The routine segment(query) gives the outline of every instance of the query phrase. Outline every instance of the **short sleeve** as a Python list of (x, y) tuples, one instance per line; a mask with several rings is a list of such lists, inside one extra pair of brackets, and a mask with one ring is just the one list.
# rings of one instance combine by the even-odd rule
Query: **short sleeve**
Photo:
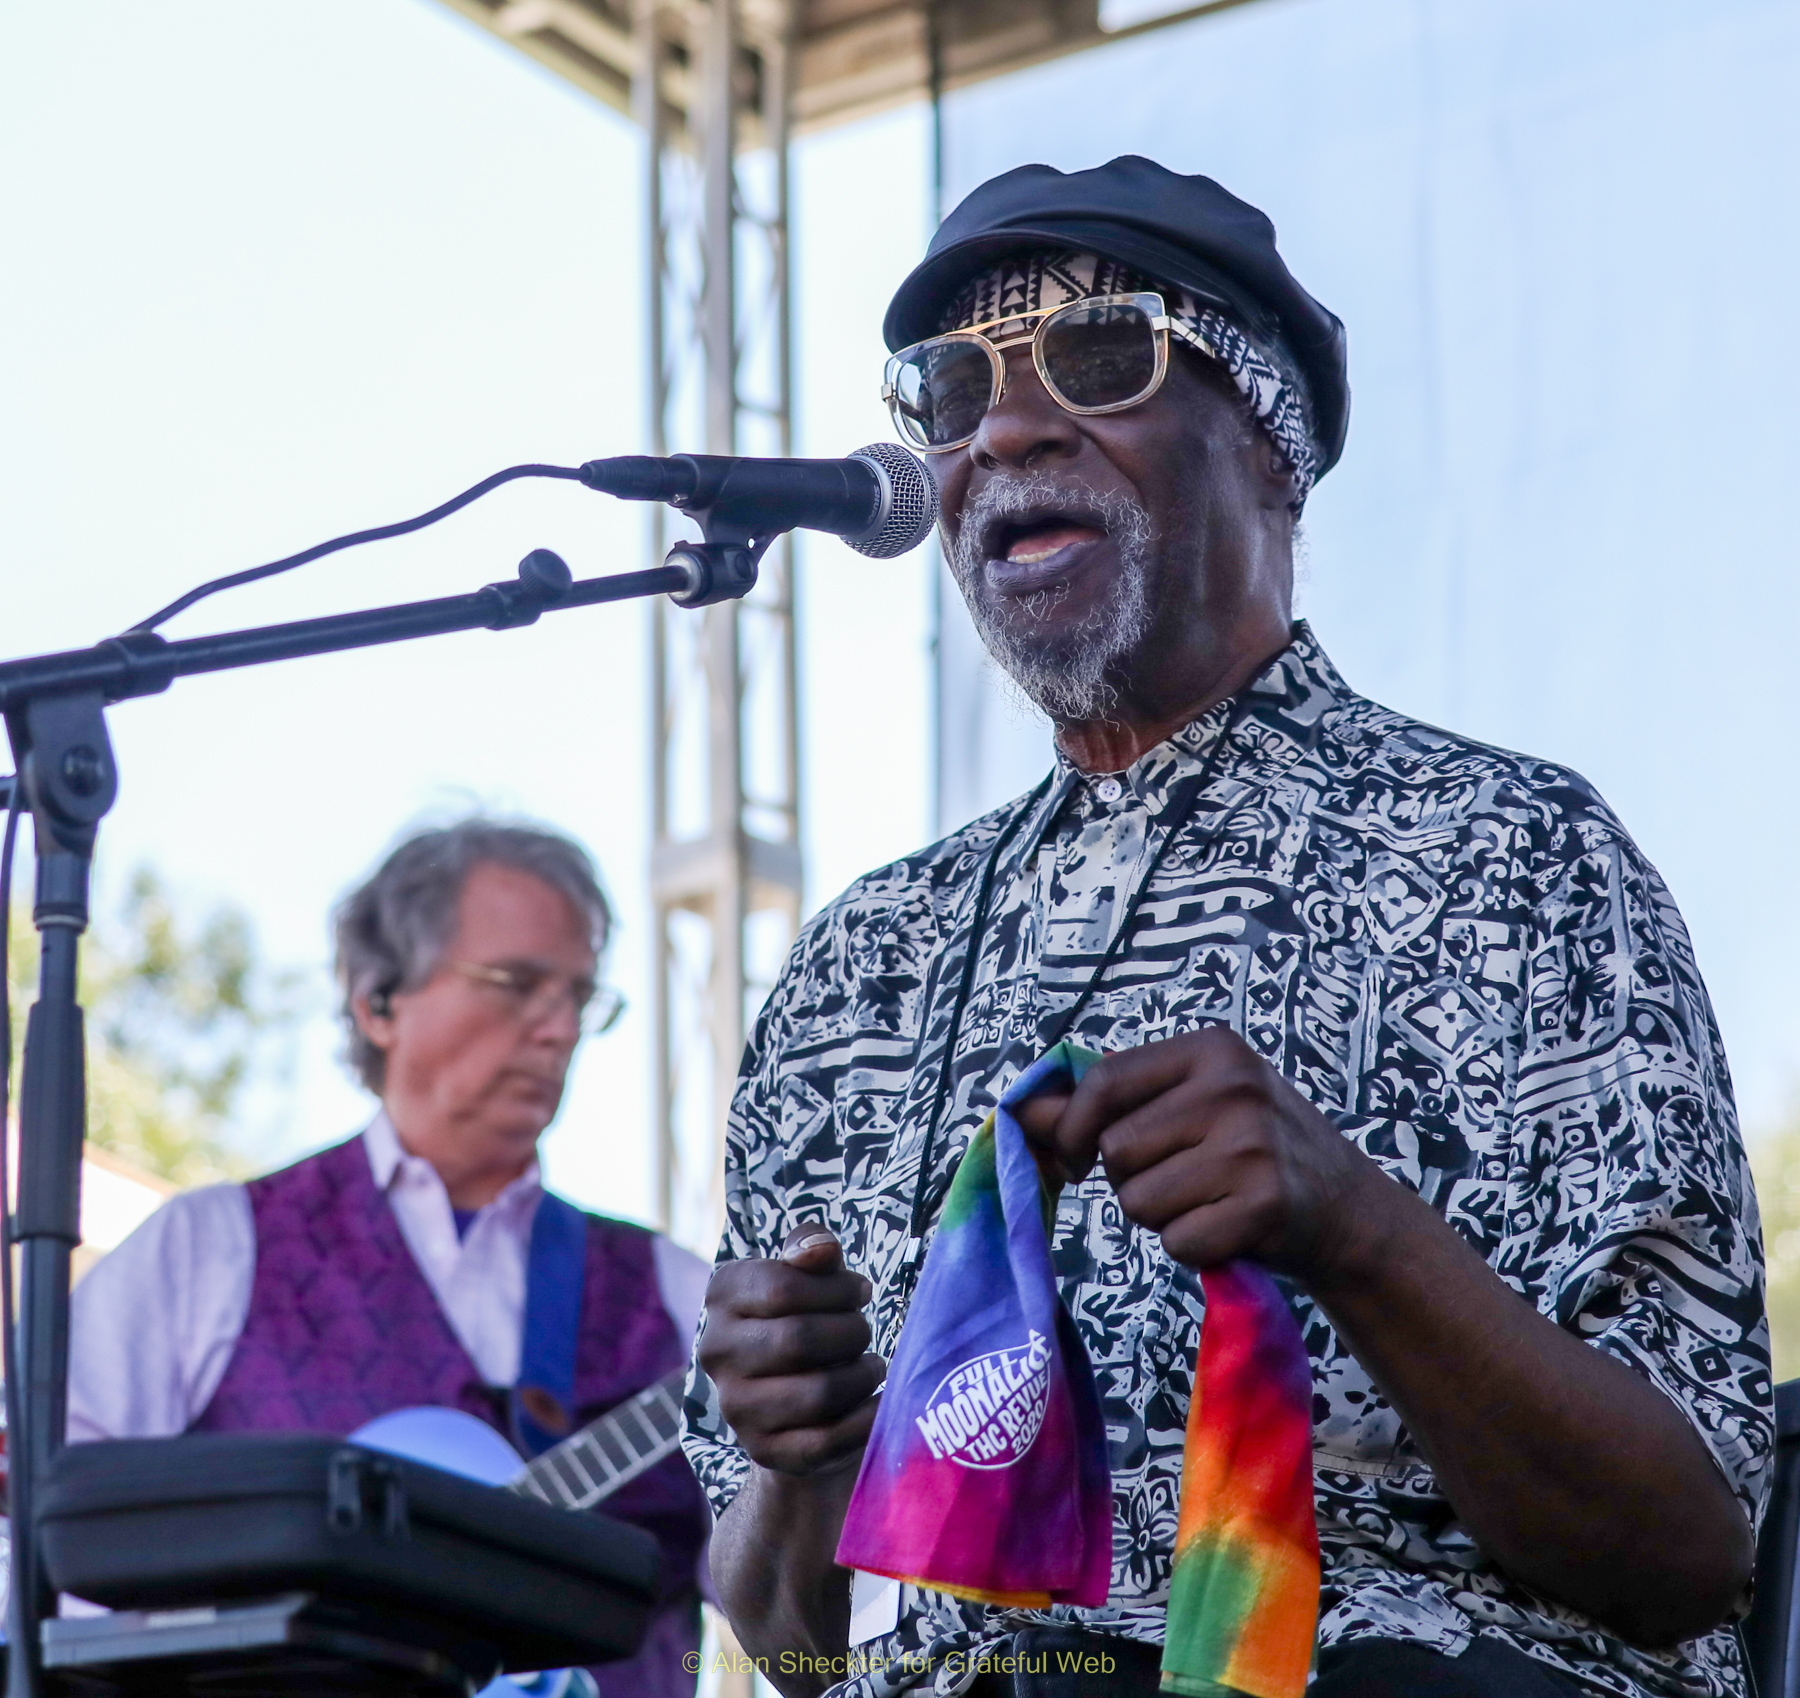
[(1505, 1241), (1497, 1266), (1561, 1325), (1643, 1373), (1685, 1412), (1755, 1525), (1766, 1502), (1773, 1445), (1772, 1389), (1760, 1226), (1721, 1041), (1683, 922), (1661, 880), (1627, 838), (1594, 830), (1540, 880), (1528, 944), (1526, 1032), (1513, 1093), (1513, 1150)]

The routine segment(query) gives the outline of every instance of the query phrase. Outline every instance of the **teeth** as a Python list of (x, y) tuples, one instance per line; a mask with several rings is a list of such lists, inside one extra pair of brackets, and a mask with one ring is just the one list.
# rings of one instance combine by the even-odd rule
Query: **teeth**
[(1042, 561), (1059, 552), (1061, 544), (1054, 548), (1016, 549), (1010, 552), (1008, 558), (1013, 563), (1035, 564)]

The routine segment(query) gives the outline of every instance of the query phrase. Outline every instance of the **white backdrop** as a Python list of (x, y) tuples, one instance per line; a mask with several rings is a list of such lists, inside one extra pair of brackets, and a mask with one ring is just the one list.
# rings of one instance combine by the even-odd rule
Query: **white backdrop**
[[(1272, 215), (1294, 273), (1347, 323), (1354, 402), (1347, 454), (1308, 504), (1310, 566), (1301, 606), (1355, 689), (1431, 722), (1574, 766), (1598, 785), (1668, 879), (1689, 921), (1721, 1018), (1748, 1124), (1767, 1125), (1800, 1094), (1800, 903), (1795, 900), (1800, 679), (1789, 630), (1800, 599), (1788, 507), (1800, 450), (1800, 348), (1792, 312), (1800, 277), (1800, 8), (1779, 0), (1266, 0), (952, 96), (946, 109), (948, 204), (984, 178), (1033, 159), (1076, 170), (1128, 151), (1213, 176)], [(946, 827), (1027, 786), (1046, 764), (1046, 732), (1001, 698), (951, 590), (945, 597), (941, 818)]]

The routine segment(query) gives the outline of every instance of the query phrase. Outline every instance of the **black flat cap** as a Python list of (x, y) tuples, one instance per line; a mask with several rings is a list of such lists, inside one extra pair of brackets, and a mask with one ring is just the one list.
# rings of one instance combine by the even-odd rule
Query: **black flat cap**
[(1192, 290), (1260, 339), (1278, 339), (1298, 366), (1310, 387), (1321, 474), (1340, 458), (1350, 406), (1343, 324), (1298, 284), (1277, 252), (1274, 226), (1264, 214), (1203, 175), (1179, 175), (1144, 157), (1127, 155), (1088, 171), (1066, 174), (1041, 163), (1019, 167), (979, 186), (941, 223), (924, 259), (900, 285), (885, 316), (884, 335), (891, 351), (938, 333), (942, 313), (961, 285), (984, 266), (1006, 254), (1047, 246), (1096, 254)]

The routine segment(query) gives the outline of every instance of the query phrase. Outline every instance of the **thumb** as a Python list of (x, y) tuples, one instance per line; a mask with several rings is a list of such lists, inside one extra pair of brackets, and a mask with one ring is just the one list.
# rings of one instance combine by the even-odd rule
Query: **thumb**
[(1071, 1095), (1065, 1091), (1039, 1093), (1012, 1107), (1011, 1111), (1042, 1174), (1054, 1185), (1063, 1185), (1077, 1181), (1084, 1174), (1073, 1169), (1064, 1153), (1057, 1135), (1063, 1115), (1071, 1100)]
[(837, 1271), (845, 1265), (840, 1243), (821, 1221), (808, 1221), (795, 1226), (787, 1235), (780, 1256), (781, 1260), (806, 1272), (823, 1274)]

